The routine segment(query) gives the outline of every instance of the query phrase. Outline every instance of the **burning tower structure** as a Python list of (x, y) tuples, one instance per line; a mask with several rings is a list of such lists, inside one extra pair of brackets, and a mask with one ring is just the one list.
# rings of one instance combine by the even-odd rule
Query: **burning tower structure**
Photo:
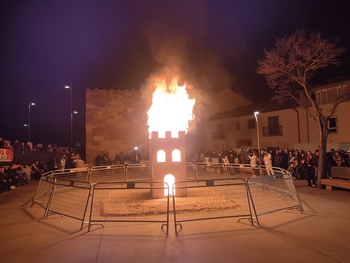
[(185, 135), (189, 127), (189, 121), (194, 120), (193, 109), (195, 103), (195, 99), (190, 99), (186, 89), (186, 85), (178, 86), (178, 79), (174, 78), (168, 82), (163, 79), (155, 81), (155, 90), (152, 97), (152, 105), (148, 112), (148, 119), (150, 146), (150, 158), (152, 170), (152, 180), (157, 182), (164, 181), (169, 185), (169, 191), (156, 190), (152, 191), (152, 196), (155, 198), (174, 193), (178, 196), (186, 196), (185, 190), (180, 191), (172, 190), (173, 183), (186, 179), (186, 156)]

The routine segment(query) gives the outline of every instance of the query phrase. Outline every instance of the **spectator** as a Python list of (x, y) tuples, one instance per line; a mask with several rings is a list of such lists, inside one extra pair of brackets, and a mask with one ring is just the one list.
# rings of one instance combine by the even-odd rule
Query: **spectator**
[(59, 169), (65, 170), (64, 169), (66, 168), (67, 158), (65, 154), (63, 154), (60, 160), (60, 164)]
[(257, 158), (258, 160), (257, 155), (258, 154), (254, 151), (253, 150), (250, 156), (249, 154), (250, 164), (252, 168), (255, 168), (257, 165)]
[(16, 189), (17, 186), (19, 186), (21, 178), (20, 179), (19, 171), (18, 169), (19, 165), (14, 163), (14, 164), (11, 165), (6, 171), (7, 174), (11, 183), (11, 189)]
[(274, 172), (272, 166), (272, 158), (270, 153), (266, 150), (264, 152), (264, 156), (263, 158), (267, 175), (274, 175)]
[(279, 151), (279, 149), (276, 149), (275, 152), (273, 160), (273, 166), (282, 168), (282, 156)]
[(287, 148), (282, 151), (281, 149), (280, 152), (282, 156), (282, 164), (281, 164), (283, 169), (287, 170), (289, 167), (288, 158), (288, 154), (289, 150)]
[(11, 190), (12, 189), (11, 187), (11, 183), (9, 177), (5, 172), (4, 166), (3, 168), (1, 165), (0, 170), (0, 193)]
[(102, 166), (103, 164), (103, 158), (104, 160), (103, 155), (102, 153), (98, 155), (95, 159), (95, 165), (98, 166)]
[(315, 165), (313, 157), (311, 152), (309, 151), (308, 150), (306, 157), (307, 173), (307, 177), (308, 185), (311, 187), (315, 187), (315, 175), (314, 171)]
[(31, 168), (31, 180), (40, 180), (41, 176), (41, 173), (39, 169), (38, 164), (40, 162), (36, 161), (32, 163)]
[(299, 179), (301, 179), (306, 180), (307, 178), (307, 163), (306, 156), (305, 152), (301, 152), (301, 156), (299, 166)]
[(135, 149), (131, 154), (130, 158), (130, 162), (133, 164), (135, 164), (140, 163), (140, 162), (142, 159), (141, 155), (138, 150)]

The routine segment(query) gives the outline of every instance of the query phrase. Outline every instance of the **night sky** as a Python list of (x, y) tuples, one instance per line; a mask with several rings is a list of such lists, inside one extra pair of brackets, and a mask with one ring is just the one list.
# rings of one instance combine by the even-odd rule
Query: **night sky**
[(85, 92), (86, 88), (113, 89), (140, 88), (153, 73), (168, 65), (176, 65), (187, 79), (195, 83), (194, 87), (215, 93), (217, 89), (229, 87), (254, 102), (268, 100), (270, 93), (263, 78), (256, 74), (257, 61), (264, 57), (264, 48), (271, 49), (274, 45), (276, 39), (289, 35), (301, 28), (311, 31), (320, 31), (325, 38), (337, 40), (347, 51), (342, 58), (342, 65), (327, 72), (321, 72), (320, 80), (350, 73), (350, 9), (347, 1), (297, 0), (241, 0), (214, 0), (160, 1), (144, 0), (140, 1), (128, 0), (121, 1), (115, 0), (84, 1), (44, 0), (0, 0), (0, 138), (27, 141), (28, 129), (22, 125), (28, 122), (28, 106), (31, 101), (37, 104), (31, 108), (31, 140), (37, 143), (56, 143), (63, 145), (70, 145), (70, 94), (64, 85), (72, 85), (73, 97), (73, 109), (78, 111), (79, 115), (74, 115), (74, 140), (85, 142)]

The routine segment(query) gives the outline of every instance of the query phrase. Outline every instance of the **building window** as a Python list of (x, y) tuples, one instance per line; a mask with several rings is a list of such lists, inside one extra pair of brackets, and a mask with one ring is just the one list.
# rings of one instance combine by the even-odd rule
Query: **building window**
[(331, 133), (336, 133), (338, 132), (337, 127), (337, 117), (335, 116), (333, 116), (329, 118), (328, 123), (328, 132)]
[(217, 125), (217, 131), (212, 133), (212, 139), (215, 140), (220, 140), (225, 139), (224, 124), (222, 123), (218, 124)]
[(331, 87), (333, 88), (324, 89), (316, 91), (316, 95), (317, 103), (320, 105), (327, 104), (336, 103), (339, 98), (345, 95), (350, 93), (350, 87), (345, 86), (347, 85), (341, 85), (343, 86)]
[(248, 129), (255, 129), (256, 122), (255, 119), (252, 119), (248, 120)]
[(157, 153), (157, 162), (165, 162), (166, 160), (166, 155), (164, 150), (159, 150)]
[(268, 118), (269, 128), (269, 135), (280, 135), (280, 129), (279, 120), (279, 116), (272, 116), (274, 117), (270, 117)]
[(172, 162), (181, 162), (181, 154), (180, 150), (176, 149), (172, 151)]
[(240, 121), (236, 121), (236, 126), (235, 124), (236, 130), (240, 130)]

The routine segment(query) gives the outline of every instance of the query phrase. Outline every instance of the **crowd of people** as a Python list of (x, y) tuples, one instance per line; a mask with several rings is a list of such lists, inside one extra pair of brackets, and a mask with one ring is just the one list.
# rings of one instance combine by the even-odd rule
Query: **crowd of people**
[(76, 167), (82, 167), (81, 164), (85, 165), (81, 159), (79, 154), (73, 152), (68, 159), (66, 154), (63, 154), (61, 158), (55, 158), (52, 163), (46, 163), (43, 161), (33, 161), (30, 165), (22, 164), (15, 162), (10, 165), (6, 166), (0, 166), (0, 193), (7, 191), (13, 190), (20, 186), (30, 185), (31, 181), (40, 180), (43, 174), (49, 171), (58, 170), (68, 169)]
[[(218, 148), (213, 148), (209, 150), (199, 150), (192, 153), (190, 157), (190, 161), (195, 162), (202, 162), (211, 161), (215, 159), (220, 163), (227, 164), (231, 163), (250, 164), (252, 168), (257, 166), (260, 164), (265, 165), (266, 173), (269, 175), (274, 175), (273, 167), (278, 167), (286, 170), (290, 172), (293, 178), (297, 179), (308, 180), (308, 185), (314, 187), (316, 183), (318, 174), (317, 170), (319, 158), (319, 150), (309, 151), (300, 150), (296, 149), (262, 148), (260, 154), (258, 153), (257, 149), (245, 148), (238, 150), (229, 149), (225, 150)], [(331, 151), (326, 153), (326, 174), (327, 178), (331, 178), (331, 167), (334, 166), (350, 167), (350, 152), (331, 149)]]
[[(13, 190), (20, 186), (24, 186), (29, 184), (35, 180), (40, 180), (41, 177), (45, 172), (60, 169), (67, 169), (75, 167), (81, 167), (82, 163), (84, 164), (84, 160), (81, 160), (80, 154), (72, 150), (68, 147), (60, 147), (55, 144), (47, 144), (45, 147), (42, 143), (34, 144), (30, 142), (25, 143), (17, 140), (12, 144), (10, 140), (5, 140), (0, 137), (0, 149), (12, 149), (14, 154), (12, 163), (0, 166), (0, 193), (7, 191)], [(41, 159), (34, 159), (40, 156)]]
[[(209, 150), (202, 149), (192, 152), (188, 157), (187, 161), (196, 162), (216, 162), (226, 164), (250, 164), (251, 167), (256, 167), (260, 165), (264, 165), (268, 175), (274, 175), (273, 167), (278, 167), (289, 171), (293, 178), (298, 179), (307, 180), (309, 186), (315, 186), (318, 174), (317, 171), (319, 156), (319, 150), (307, 151), (295, 149), (262, 148), (259, 154), (258, 149), (246, 148), (225, 150), (220, 148), (213, 148)], [(10, 141), (0, 138), (0, 149), (13, 149), (14, 153), (14, 160), (12, 164), (7, 167), (0, 167), (0, 192), (12, 190), (19, 186), (27, 185), (34, 180), (39, 180), (44, 172), (60, 169), (67, 169), (80, 166), (84, 163), (79, 154), (67, 147), (59, 147), (54, 144), (49, 144), (45, 146), (41, 144), (26, 143), (17, 141), (12, 145)], [(102, 153), (95, 158), (95, 165), (105, 165), (135, 163), (140, 163), (142, 157), (137, 148), (130, 153), (119, 152), (113, 159), (107, 153)], [(327, 178), (331, 178), (331, 167), (335, 166), (350, 167), (350, 152), (333, 149), (326, 154), (326, 174)], [(23, 161), (22, 155), (27, 152), (35, 152), (58, 153), (55, 157), (48, 161), (40, 160), (34, 160), (29, 163)]]
[(138, 149), (134, 149), (131, 153), (122, 152), (118, 153), (112, 159), (109, 155), (109, 153), (102, 153), (98, 155), (95, 159), (95, 164), (93, 164), (97, 166), (114, 165), (122, 165), (127, 163), (136, 164), (141, 162), (142, 158), (142, 157)]
[(33, 142), (27, 142), (16, 140), (15, 140), (13, 144), (10, 140), (4, 139), (0, 136), (0, 148), (3, 149), (10, 149), (14, 150), (14, 154), (16, 155), (16, 153), (21, 154), (22, 152), (29, 151), (34, 152), (49, 152), (68, 153), (69, 151), (69, 147), (65, 147), (59, 146), (56, 144), (48, 144), (44, 145), (43, 143), (38, 143), (34, 144)]

